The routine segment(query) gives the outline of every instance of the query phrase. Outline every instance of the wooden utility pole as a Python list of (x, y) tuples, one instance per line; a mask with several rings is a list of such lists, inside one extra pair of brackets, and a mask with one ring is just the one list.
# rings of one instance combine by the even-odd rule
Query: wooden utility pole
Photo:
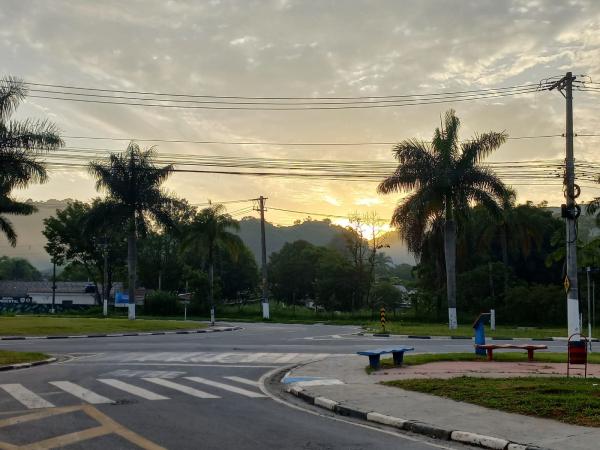
[(564, 179), (566, 204), (561, 206), (561, 216), (566, 219), (566, 276), (564, 282), (567, 299), (568, 335), (579, 335), (581, 331), (580, 324), (578, 290), (577, 253), (576, 245), (577, 241), (577, 222), (580, 212), (580, 208), (575, 201), (580, 193), (580, 189), (575, 183), (575, 175), (573, 141), (573, 106), (572, 83), (576, 78), (568, 71), (565, 76), (549, 86), (549, 90), (557, 89), (566, 98), (566, 128), (565, 132), (566, 144), (565, 173)]
[(270, 315), (268, 297), (267, 263), (265, 228), (265, 220), (264, 216), (265, 208), (265, 200), (268, 199), (260, 195), (259, 200), (259, 205), (261, 225), (261, 248), (262, 270), (262, 309), (263, 319), (269, 319)]

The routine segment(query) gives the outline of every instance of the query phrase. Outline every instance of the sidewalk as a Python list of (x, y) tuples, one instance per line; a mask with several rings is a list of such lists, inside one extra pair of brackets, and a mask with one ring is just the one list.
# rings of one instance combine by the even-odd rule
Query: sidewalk
[[(384, 375), (385, 370), (377, 374), (367, 375), (364, 369), (368, 362), (367, 358), (355, 355), (333, 357), (306, 364), (290, 371), (283, 381), (293, 387), (296, 394), (320, 406), (338, 411), (343, 414), (364, 416), (368, 413), (376, 413), (401, 419), (399, 423), (401, 428), (433, 435), (438, 431), (439, 437), (448, 439), (451, 434), (453, 439), (469, 443), (473, 436), (460, 440), (466, 435), (473, 433), (498, 439), (479, 443), (489, 448), (524, 450), (529, 446), (560, 450), (588, 450), (600, 447), (600, 429), (564, 424), (556, 421), (502, 412), (470, 404), (378, 384), (385, 379), (400, 378), (391, 374)], [(374, 420), (383, 423), (391, 420), (370, 414)], [(402, 425), (403, 421), (415, 422), (422, 426)], [(507, 445), (511, 442), (524, 445)], [(458, 431), (467, 433), (451, 433)], [(317, 401), (311, 400), (320, 397)]]

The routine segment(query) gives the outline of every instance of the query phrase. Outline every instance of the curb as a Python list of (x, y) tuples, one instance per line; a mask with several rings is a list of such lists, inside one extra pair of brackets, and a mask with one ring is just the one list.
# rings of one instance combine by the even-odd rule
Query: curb
[[(473, 336), (455, 336), (433, 335), (429, 336), (425, 335), (411, 335), (389, 334), (389, 337), (402, 339), (419, 339), (442, 340), (473, 340)], [(530, 338), (524, 337), (510, 337), (499, 336), (486, 338), (491, 341), (523, 340), (538, 341), (547, 341), (562, 342), (567, 340), (567, 338), (559, 337)], [(354, 335), (369, 337), (388, 337), (380, 333), (355, 333)], [(592, 337), (591, 342), (600, 342), (600, 339)]]
[(414, 433), (442, 440), (452, 441), (492, 450), (550, 450), (544, 448), (513, 442), (505, 439), (457, 430), (448, 430), (431, 424), (395, 417), (374, 412), (364, 411), (343, 405), (331, 399), (321, 396), (315, 397), (305, 392), (302, 388), (291, 385), (285, 391), (311, 404), (328, 410), (343, 416), (352, 417)]
[(26, 363), (20, 363), (9, 365), (0, 366), (0, 371), (5, 371), (22, 369), (52, 363), (57, 361), (58, 358), (52, 357), (47, 359)]
[(71, 335), (34, 336), (14, 336), (0, 337), (0, 341), (30, 340), (47, 339), (71, 339), (94, 338), (121, 337), (146, 336), (184, 334), (193, 334), (208, 333), (240, 330), (244, 328), (237, 326), (235, 327), (223, 327), (202, 329), (190, 330), (169, 331), (153, 332), (141, 332), (110, 334)]

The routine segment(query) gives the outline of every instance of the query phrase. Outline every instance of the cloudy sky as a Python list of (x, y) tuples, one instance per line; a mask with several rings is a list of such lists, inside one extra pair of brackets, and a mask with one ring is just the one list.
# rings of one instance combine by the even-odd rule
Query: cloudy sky
[[(409, 1), (307, 0), (223, 1), (58, 1), (4, 0), (0, 9), (0, 55), (2, 75), (13, 75), (34, 82), (112, 89), (205, 95), (285, 97), (398, 95), (491, 88), (532, 83), (570, 71), (600, 81), (600, 1)], [(66, 136), (268, 142), (396, 142), (409, 137), (430, 138), (444, 111), (454, 106), (463, 123), (462, 136), (467, 138), (477, 131), (506, 130), (512, 137), (564, 133), (564, 100), (558, 92), (542, 92), (528, 95), (455, 103), (392, 108), (320, 111), (221, 111), (94, 104), (29, 98), (15, 117), (46, 117), (55, 122)], [(399, 196), (377, 196), (374, 183), (176, 173), (166, 187), (194, 203), (240, 199), (264, 195), (272, 207), (339, 215), (355, 211), (375, 211), (387, 219)], [(391, 146), (284, 147), (259, 145), (208, 145), (159, 143), (158, 152), (272, 158), (391, 161)], [(17, 192), (18, 197), (38, 200), (72, 198), (87, 200), (97, 195), (87, 173), (72, 169), (53, 170), (50, 183)], [(563, 137), (508, 141), (491, 159), (501, 161), (562, 158), (564, 154)], [(598, 93), (575, 92), (575, 132), (600, 133)], [(558, 182), (553, 186), (516, 186), (520, 200), (562, 202), (562, 188)], [(598, 138), (575, 138), (576, 158), (598, 162)], [(68, 145), (123, 150), (128, 142), (65, 139)], [(279, 223), (289, 223), (299, 216), (271, 210), (268, 218)], [(600, 193), (591, 187), (583, 189), (583, 200)]]

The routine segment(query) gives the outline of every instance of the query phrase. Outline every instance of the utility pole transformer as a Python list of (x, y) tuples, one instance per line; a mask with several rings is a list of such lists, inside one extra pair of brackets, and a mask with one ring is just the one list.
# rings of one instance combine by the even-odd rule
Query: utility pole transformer
[(567, 306), (568, 332), (569, 336), (581, 334), (579, 315), (577, 258), (576, 244), (577, 240), (577, 222), (581, 209), (575, 202), (580, 193), (580, 189), (575, 183), (575, 175), (573, 141), (573, 105), (572, 84), (575, 78), (570, 71), (564, 77), (549, 86), (549, 90), (558, 89), (566, 100), (566, 128), (565, 132), (566, 144), (565, 173), (564, 179), (566, 204), (561, 206), (561, 216), (566, 219), (566, 276), (564, 282), (565, 290), (567, 294)]
[(265, 206), (265, 200), (268, 199), (260, 195), (259, 200), (259, 205), (261, 225), (261, 247), (262, 269), (262, 309), (263, 319), (269, 319), (270, 315), (268, 297), (267, 268), (266, 242), (265, 233), (265, 220), (264, 216)]

